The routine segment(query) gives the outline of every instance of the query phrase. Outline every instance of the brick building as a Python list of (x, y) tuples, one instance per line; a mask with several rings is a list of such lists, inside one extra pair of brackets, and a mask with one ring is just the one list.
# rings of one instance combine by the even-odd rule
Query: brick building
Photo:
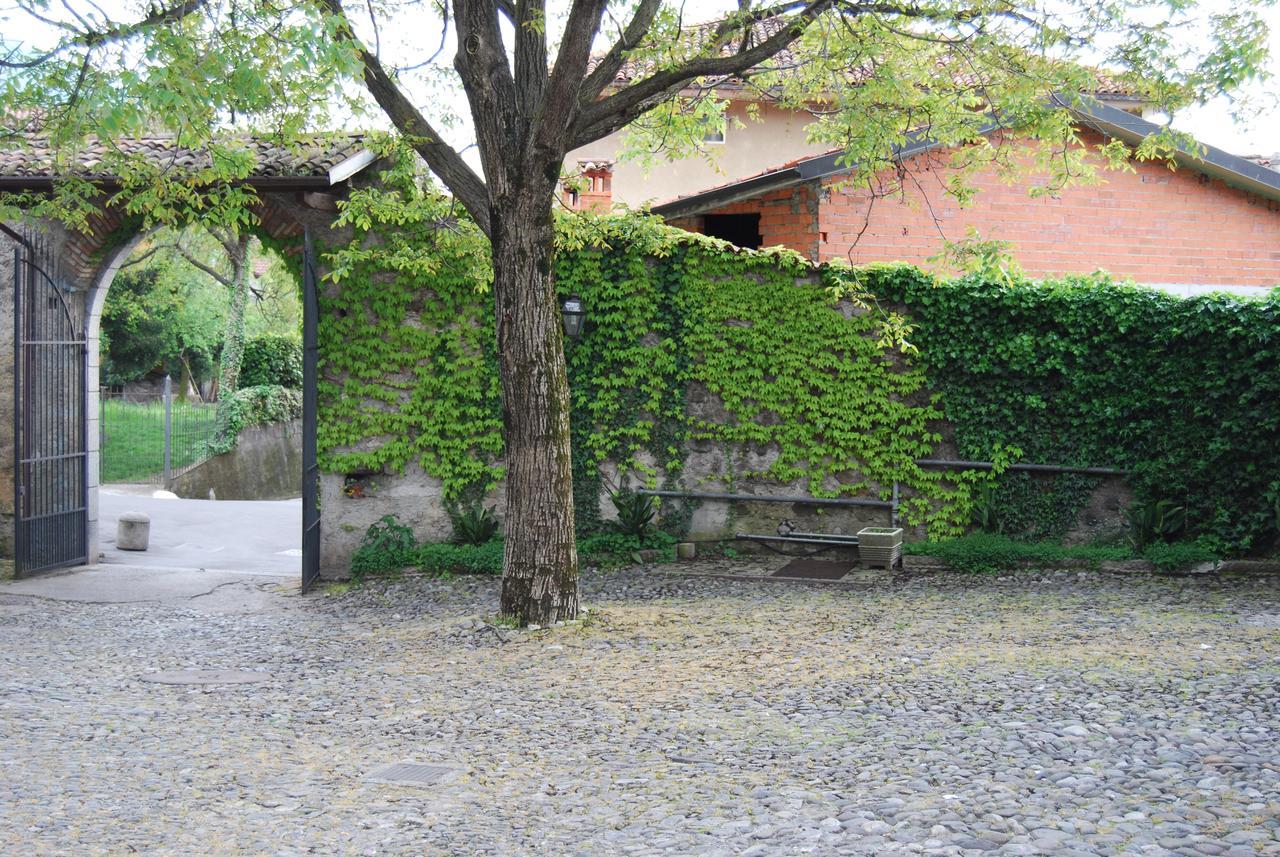
[[(948, 152), (923, 139), (899, 151), (900, 170), (891, 171), (875, 189), (847, 182), (849, 169), (837, 163), (839, 152), (803, 158), (765, 172), (655, 205), (652, 210), (677, 226), (722, 237), (742, 246), (788, 246), (815, 261), (843, 259), (856, 264), (898, 260), (924, 265), (941, 251), (944, 241), (961, 239), (976, 229), (983, 239), (1007, 241), (1024, 272), (1034, 277), (1101, 270), (1184, 295), (1220, 290), (1259, 295), (1280, 284), (1280, 172), (1207, 146), (1198, 153), (1179, 152), (1172, 169), (1167, 161), (1132, 162), (1133, 171), (1101, 171), (1101, 183), (1071, 186), (1049, 196), (1034, 198), (1028, 193), (1034, 177), (1010, 186), (992, 169), (969, 178), (978, 192), (970, 206), (962, 207), (944, 191), (949, 173)], [(1094, 147), (1110, 137), (1134, 144), (1158, 127), (1130, 112), (1095, 102), (1076, 111), (1085, 144)]]

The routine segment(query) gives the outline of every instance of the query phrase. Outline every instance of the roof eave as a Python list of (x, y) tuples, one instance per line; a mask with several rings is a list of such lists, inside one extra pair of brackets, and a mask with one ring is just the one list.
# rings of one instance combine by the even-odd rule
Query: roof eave
[[(792, 166), (654, 206), (652, 212), (669, 219), (694, 216), (725, 205), (791, 186), (851, 171), (852, 165), (841, 163), (843, 153), (835, 152), (804, 160)], [(1203, 154), (1182, 150), (1173, 156), (1176, 162), (1268, 199), (1280, 201), (1280, 173), (1202, 143)], [(1070, 110), (1082, 123), (1132, 146), (1162, 128), (1136, 115), (1103, 103), (1093, 97), (1073, 100), (1060, 97), (1055, 99)], [(908, 143), (897, 150), (896, 158), (905, 159), (939, 147), (939, 143), (921, 133), (908, 136)], [(997, 130), (1001, 125), (992, 118), (979, 132), (984, 135)]]
[[(761, 175), (732, 184), (654, 206), (650, 211), (666, 218), (674, 218), (694, 216), (715, 208), (765, 193), (851, 171), (852, 166), (844, 161), (844, 152), (833, 152), (800, 161), (793, 166)], [(900, 159), (906, 159), (933, 149), (940, 145), (922, 132), (914, 132), (907, 136), (907, 143), (897, 148), (895, 155)], [(979, 130), (984, 135), (993, 132), (1000, 126), (992, 119)]]
[[(272, 176), (252, 177), (232, 183), (236, 186), (247, 186), (257, 190), (282, 192), (297, 191), (314, 191), (331, 189), (334, 183), (328, 174), (317, 176)], [(0, 176), (0, 192), (47, 192), (53, 189), (57, 179), (49, 176)], [(87, 177), (88, 181), (104, 192), (114, 192), (122, 189), (119, 180), (113, 177)]]
[[(1250, 160), (1236, 156), (1204, 143), (1197, 143), (1203, 152), (1180, 150), (1173, 156), (1176, 163), (1199, 171), (1233, 186), (1274, 201), (1280, 201), (1280, 174)], [(1091, 100), (1087, 100), (1078, 107), (1071, 108), (1081, 121), (1102, 133), (1135, 146), (1149, 135), (1161, 131), (1162, 127), (1131, 113)]]

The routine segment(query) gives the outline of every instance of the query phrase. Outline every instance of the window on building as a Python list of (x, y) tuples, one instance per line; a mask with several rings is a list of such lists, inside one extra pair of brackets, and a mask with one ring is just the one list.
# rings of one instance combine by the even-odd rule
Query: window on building
[(725, 240), (737, 246), (749, 249), (758, 249), (763, 241), (760, 232), (760, 216), (757, 212), (750, 214), (732, 214), (704, 215), (702, 232), (707, 235)]

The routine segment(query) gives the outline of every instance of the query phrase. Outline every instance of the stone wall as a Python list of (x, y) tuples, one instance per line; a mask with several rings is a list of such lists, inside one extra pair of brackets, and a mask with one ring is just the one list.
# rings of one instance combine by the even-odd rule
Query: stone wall
[(276, 500), (296, 498), (301, 495), (303, 426), (301, 419), (290, 422), (248, 427), (240, 432), (235, 446), (231, 451), (207, 459), (174, 479), (170, 490), (183, 498), (215, 500)]

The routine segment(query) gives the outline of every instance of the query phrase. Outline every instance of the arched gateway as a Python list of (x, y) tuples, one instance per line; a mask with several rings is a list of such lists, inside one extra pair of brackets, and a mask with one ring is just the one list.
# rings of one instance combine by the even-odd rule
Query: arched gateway
[[(97, 560), (98, 554), (99, 362), (99, 322), (107, 291), (118, 269), (141, 238), (137, 221), (109, 200), (120, 184), (116, 177), (94, 172), (103, 155), (90, 146), (82, 152), (72, 173), (92, 180), (101, 193), (86, 230), (70, 229), (55, 220), (0, 225), (0, 388), (12, 395), (0, 394), (0, 555), (12, 556), (18, 577)], [(313, 242), (332, 246), (351, 239), (346, 230), (334, 228), (338, 200), (376, 158), (359, 137), (347, 136), (288, 146), (248, 138), (243, 144), (256, 165), (242, 183), (255, 191), (257, 231), (302, 256), (304, 320), (303, 587), (317, 578), (320, 563), (319, 512), (316, 497), (316, 280), (322, 273), (312, 252)], [(37, 141), (26, 147), (0, 152), (0, 193), (39, 193), (52, 191), (58, 178)], [(118, 144), (169, 170), (195, 172), (207, 165), (208, 154), (177, 147), (170, 139), (146, 139)]]

